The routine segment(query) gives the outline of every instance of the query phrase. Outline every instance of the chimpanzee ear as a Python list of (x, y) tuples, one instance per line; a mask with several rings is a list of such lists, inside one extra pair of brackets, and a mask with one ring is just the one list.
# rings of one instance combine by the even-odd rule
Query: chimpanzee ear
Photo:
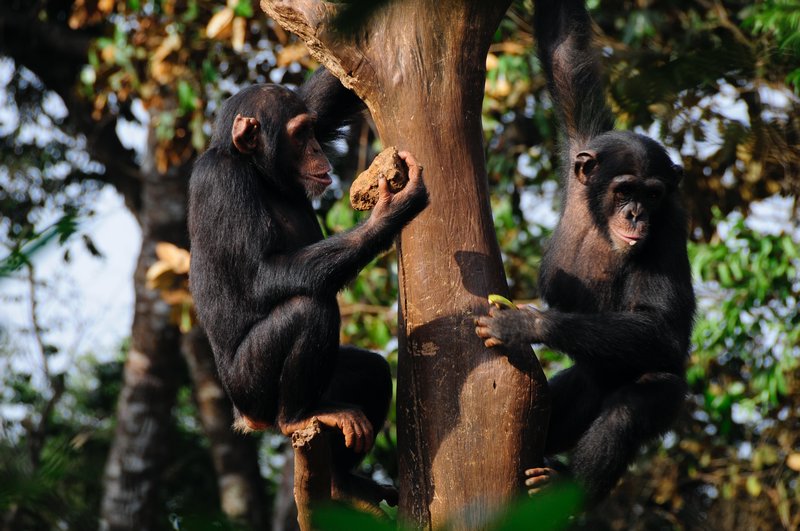
[(240, 153), (249, 154), (256, 150), (258, 143), (258, 131), (260, 128), (260, 124), (256, 118), (250, 117), (245, 117), (237, 113), (231, 131), (233, 145)]
[(304, 126), (306, 126), (309, 122), (313, 121), (313, 117), (309, 113), (304, 113), (293, 117), (285, 124), (286, 132), (289, 138), (295, 139), (298, 134)]
[(581, 152), (576, 155), (574, 163), (574, 169), (575, 175), (579, 182), (585, 185), (587, 184), (591, 175), (597, 166), (596, 152), (592, 150), (587, 150)]
[(683, 177), (684, 173), (683, 167), (677, 164), (673, 164), (672, 168), (674, 177), (674, 181), (675, 185), (679, 184)]

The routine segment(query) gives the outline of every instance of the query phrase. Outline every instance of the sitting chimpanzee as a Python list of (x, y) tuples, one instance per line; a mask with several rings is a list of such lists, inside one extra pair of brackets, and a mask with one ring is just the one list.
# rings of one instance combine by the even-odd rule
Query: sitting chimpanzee
[[(695, 305), (686, 248), (687, 220), (679, 203), (678, 184), (683, 173), (656, 141), (635, 133), (611, 131), (611, 117), (605, 101), (597, 60), (591, 48), (591, 22), (582, 0), (541, 0), (536, 3), (534, 21), (540, 56), (567, 143), (563, 150), (565, 192), (561, 217), (543, 258), (540, 273), (540, 293), (551, 309), (490, 310), (490, 316), (478, 318), (476, 332), (488, 345), (543, 343), (572, 357), (574, 366), (555, 375), (549, 382), (553, 404), (546, 449), (547, 455), (570, 451), (569, 471), (585, 489), (590, 506), (603, 498), (612, 489), (644, 443), (664, 433), (679, 414), (687, 389), (684, 374)], [(534, 492), (549, 482), (550, 468), (526, 469), (526, 483)]]
[(335, 430), (332, 446), (334, 495), (351, 495), (372, 501), (397, 498), (391, 489), (378, 489), (350, 472), (372, 446), (377, 431), (383, 426), (391, 397), (392, 382), (387, 362), (379, 354), (339, 345), (340, 315), (335, 294), (379, 253), (389, 248), (402, 228), (427, 206), (428, 198), (419, 166), (409, 153), (400, 154), (409, 166), (409, 182), (401, 192), (390, 194), (384, 179), (380, 184), (380, 198), (368, 220), (354, 229), (325, 239), (309, 198), (320, 195), (331, 182), (331, 166), (318, 141), (331, 140), (345, 123), (363, 108), (362, 103), (331, 74), (322, 68), (296, 93), (279, 85), (265, 84), (248, 87), (227, 100), (220, 109), (209, 148), (195, 163), (190, 184), (189, 225), (192, 252), (190, 282), (199, 317), (210, 338), (222, 383), (236, 407), (239, 426), (259, 430), (274, 426), (287, 436), (306, 426), (312, 417)]

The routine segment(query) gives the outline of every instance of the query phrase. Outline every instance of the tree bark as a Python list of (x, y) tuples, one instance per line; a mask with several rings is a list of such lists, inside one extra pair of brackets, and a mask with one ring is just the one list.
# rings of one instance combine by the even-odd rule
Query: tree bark
[(262, 0), (262, 8), (282, 25), (302, 37), (316, 57), (367, 103), (384, 144), (408, 150), (424, 165), (424, 178), (431, 195), (431, 205), (403, 231), (399, 244), (401, 326), (399, 330), (398, 422), (400, 517), (417, 527), (436, 528), (448, 523), (458, 529), (482, 527), (499, 505), (518, 493), (523, 485), (522, 469), (540, 461), (549, 411), (544, 374), (530, 350), (514, 351), (487, 350), (474, 332), (474, 317), (487, 312), (487, 294), (508, 292), (490, 211), (481, 124), (481, 104), (485, 80), (485, 58), (491, 37), (510, 2), (409, 0), (390, 2), (372, 15), (364, 27), (352, 35), (337, 34), (331, 24), (339, 5), (311, 0)]
[[(146, 287), (145, 277), (147, 269), (156, 261), (155, 245), (163, 240), (186, 248), (185, 211), (188, 167), (174, 168), (165, 175), (158, 175), (150, 156), (143, 166), (142, 206), (138, 217), (142, 230), (142, 243), (134, 278), (135, 294), (135, 309), (130, 348), (124, 369), (124, 383), (119, 400), (116, 432), (106, 465), (101, 510), (101, 525), (110, 530), (148, 530), (154, 527), (157, 485), (167, 456), (168, 447), (165, 443), (172, 425), (172, 414), (181, 361), (181, 333), (170, 321), (170, 307), (162, 300), (158, 291)], [(155, 134), (151, 131), (151, 145)]]
[(292, 445), (294, 449), (294, 497), (298, 513), (297, 522), (301, 531), (312, 531), (313, 508), (319, 504), (331, 501), (331, 468), (330, 445), (327, 434), (323, 430), (318, 420), (314, 417), (308, 426), (292, 435)]
[(210, 444), (210, 451), (216, 472), (222, 511), (232, 520), (246, 524), (249, 529), (266, 529), (264, 486), (258, 466), (258, 438), (234, 432), (231, 428), (233, 421), (232, 407), (218, 379), (212, 349), (202, 328), (197, 324), (183, 339), (183, 350), (193, 382), (200, 420)]

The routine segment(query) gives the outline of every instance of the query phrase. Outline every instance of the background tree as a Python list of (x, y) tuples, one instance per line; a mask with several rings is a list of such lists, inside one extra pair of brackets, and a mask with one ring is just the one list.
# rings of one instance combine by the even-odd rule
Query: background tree
[[(685, 198), (691, 205), (696, 241), (691, 248), (701, 306), (692, 355), (692, 393), (685, 421), (640, 463), (605, 504), (586, 518), (588, 528), (714, 527), (798, 528), (798, 335), (798, 167), (797, 2), (781, 0), (759, 2), (684, 0), (678, 2), (613, 0), (590, 3), (603, 48), (611, 101), (622, 127), (643, 128), (673, 147), (687, 168)], [(182, 215), (184, 178), (175, 173), (205, 141), (214, 107), (239, 84), (268, 79), (296, 84), (311, 63), (306, 49), (247, 2), (220, 3), (184, 0), (12, 2), (0, 6), (0, 86), (4, 87), (0, 116), (0, 238), (9, 255), (0, 254), (3, 267), (30, 255), (37, 266), (36, 245), (63, 213), (76, 220), (89, 219), (107, 182), (119, 191), (144, 228), (146, 263), (156, 262), (155, 244)], [(51, 364), (51, 376), (64, 379), (64, 390), (50, 408), (55, 389), (42, 380), (42, 358), (23, 358), (15, 341), (27, 332), (9, 329), (1, 337), (0, 511), (8, 529), (92, 528), (99, 513), (102, 471), (114, 433), (117, 393), (123, 385), (121, 360), (132, 351), (128, 343), (110, 362), (97, 363), (90, 351), (66, 365)], [(530, 1), (518, 1), (509, 9), (489, 47), (483, 126), (493, 217), (513, 297), (522, 300), (536, 297), (535, 280), (541, 246), (554, 222), (552, 206), (559, 200), (553, 167), (554, 119), (533, 52), (529, 25)], [(144, 508), (131, 514), (130, 528), (171, 528), (201, 521), (229, 525), (219, 509), (229, 476), (213, 466), (207, 450), (221, 447), (203, 435), (195, 404), (217, 396), (210, 387), (193, 387), (180, 355), (178, 330), (157, 292), (145, 293), (144, 275), (136, 276), (139, 304), (136, 350), (168, 361), (129, 375), (123, 386), (144, 390), (120, 395), (141, 402), (150, 434), (168, 434), (145, 438), (168, 452), (147, 454), (147, 444), (127, 446), (129, 463), (144, 462), (147, 481), (125, 484), (131, 495), (123, 498)], [(343, 294), (343, 340), (395, 355), (396, 270), (392, 256), (380, 260)], [(42, 344), (50, 361), (69, 353), (50, 330), (58, 323), (40, 313), (60, 278), (35, 276)], [(320, 215), (328, 231), (343, 230), (358, 220), (338, 190), (320, 203)], [(395, 424), (384, 431), (368, 470), (397, 478)], [(374, 150), (370, 129), (360, 128), (338, 174), (351, 176)], [(124, 149), (117, 133), (130, 124), (142, 124), (149, 140), (139, 153)], [(272, 484), (281, 453), (277, 438), (263, 439), (261, 469)], [(75, 225), (62, 249), (67, 257), (93, 245), (83, 225)], [(176, 406), (149, 400), (151, 387), (136, 387), (139, 381), (170, 383)], [(566, 362), (551, 352), (536, 350), (548, 373)], [(749, 204), (777, 194), (785, 197), (751, 213)], [(30, 307), (11, 299), (1, 279), (3, 300), (28, 313)], [(26, 267), (11, 273), (28, 290)], [(250, 462), (239, 478), (257, 469), (253, 453)], [(177, 244), (186, 232), (175, 230)]]

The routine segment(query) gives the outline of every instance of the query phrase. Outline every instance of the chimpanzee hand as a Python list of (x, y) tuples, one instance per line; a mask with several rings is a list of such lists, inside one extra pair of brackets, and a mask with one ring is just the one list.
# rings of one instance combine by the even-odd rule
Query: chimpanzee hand
[(379, 181), (379, 198), (369, 219), (374, 223), (389, 220), (405, 223), (412, 219), (427, 206), (429, 200), (427, 191), (422, 176), (423, 168), (409, 152), (403, 151), (398, 154), (406, 163), (409, 169), (409, 181), (402, 190), (396, 193), (389, 191), (387, 182), (383, 177)]
[(234, 120), (231, 132), (233, 144), (239, 152), (246, 154), (251, 153), (256, 150), (258, 142), (258, 132), (260, 125), (256, 118), (242, 116), (241, 114), (237, 114)]
[(476, 334), (483, 339), (486, 346), (491, 347), (503, 345), (522, 345), (541, 342), (545, 341), (546, 332), (548, 323), (546, 312), (527, 305), (520, 305), (518, 310), (508, 309), (502, 309), (492, 306), (489, 311), (489, 315), (479, 317), (475, 319), (476, 329)]

